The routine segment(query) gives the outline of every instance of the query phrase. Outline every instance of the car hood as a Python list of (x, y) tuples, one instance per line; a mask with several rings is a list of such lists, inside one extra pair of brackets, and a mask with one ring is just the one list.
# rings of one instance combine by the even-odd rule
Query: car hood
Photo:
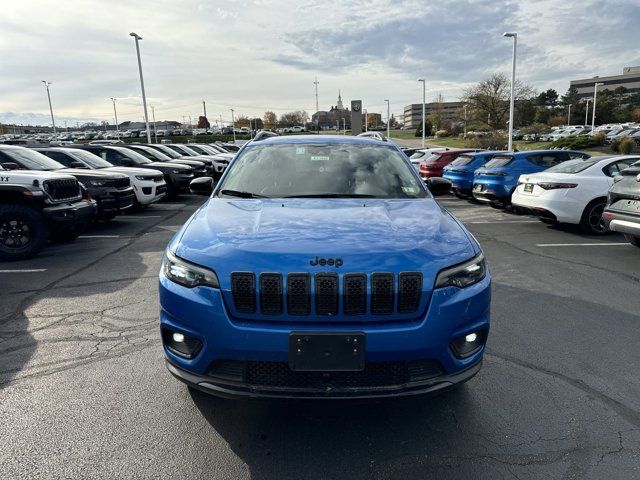
[[(217, 272), (222, 288), (228, 288), (230, 272), (235, 271), (270, 272), (300, 272), (335, 271), (339, 273), (418, 270), (423, 272), (426, 285), (432, 285), (439, 270), (464, 261), (474, 256), (478, 250), (463, 227), (433, 199), (407, 200), (357, 199), (273, 199), (265, 200), (212, 198), (199, 209), (173, 240), (170, 249), (186, 260), (211, 268)], [(343, 264), (340, 268), (312, 266), (309, 262), (317, 258), (342, 258)]]
[(147, 168), (125, 167), (121, 167), (113, 166), (115, 167), (110, 167), (99, 170), (104, 171), (122, 173), (130, 176), (133, 175), (148, 175), (152, 174), (163, 175), (161, 171), (157, 170), (152, 170)]
[(172, 170), (179, 171), (182, 173), (186, 173), (193, 169), (189, 166), (183, 164), (168, 162), (149, 162), (151, 163), (144, 164), (143, 168), (147, 169), (152, 168), (157, 169), (161, 171), (165, 171), (170, 169)]
[(125, 177), (126, 176), (118, 172), (112, 172), (96, 170), (84, 169), (73, 169), (69, 168), (60, 170), (61, 173), (65, 173), (77, 177), (93, 178), (97, 178), (108, 179), (113, 180)]

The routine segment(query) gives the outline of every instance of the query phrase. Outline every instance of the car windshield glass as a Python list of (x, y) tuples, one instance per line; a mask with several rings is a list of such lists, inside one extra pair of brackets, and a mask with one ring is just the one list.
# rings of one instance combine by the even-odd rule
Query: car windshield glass
[(140, 154), (153, 161), (168, 161), (172, 159), (163, 153), (156, 150), (152, 148), (137, 148), (133, 150)]
[(195, 151), (190, 148), (180, 144), (179, 149), (189, 155), (193, 156), (197, 156), (198, 154), (199, 153)]
[(584, 160), (576, 159), (574, 160), (569, 160), (553, 166), (547, 169), (546, 168), (546, 172), (557, 173), (567, 173), (571, 174), (580, 172), (590, 167), (600, 160)]
[(151, 161), (140, 154), (127, 148), (121, 147), (112, 147), (124, 155), (131, 159), (134, 163), (139, 164), (145, 164), (152, 163)]
[(3, 149), (2, 152), (13, 159), (19, 164), (30, 170), (58, 170), (66, 167), (62, 164), (38, 152), (22, 148), (13, 148), (11, 149)]
[[(183, 156), (171, 148), (165, 146), (161, 146), (165, 148), (160, 149), (164, 154), (173, 159), (181, 158)], [(154, 147), (149, 147), (152, 148)]]
[(112, 164), (104, 160), (100, 157), (94, 154), (84, 150), (78, 149), (70, 152), (71, 156), (82, 162), (86, 164), (91, 168), (97, 169), (113, 167)]
[(370, 145), (332, 144), (285, 144), (281, 145), (266, 145), (248, 147), (233, 163), (219, 190), (225, 190), (249, 193), (269, 197), (312, 196), (361, 196), (383, 198), (419, 198), (427, 196), (425, 190), (410, 167), (393, 147)]
[(439, 153), (432, 153), (423, 161), (427, 164), (432, 164), (436, 162), (440, 159), (442, 155)]
[(421, 158), (426, 155), (426, 153), (421, 151), (417, 151), (409, 157), (412, 159), (417, 159)]
[(484, 168), (497, 168), (505, 166), (513, 160), (513, 156), (497, 156), (485, 164)]
[(468, 155), (461, 155), (450, 164), (453, 166), (462, 166), (467, 165), (473, 161), (475, 157)]

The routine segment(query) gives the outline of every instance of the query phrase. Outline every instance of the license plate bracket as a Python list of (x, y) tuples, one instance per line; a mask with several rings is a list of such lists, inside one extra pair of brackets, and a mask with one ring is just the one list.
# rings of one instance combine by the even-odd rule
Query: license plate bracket
[(484, 185), (482, 184), (475, 184), (473, 188), (473, 190), (477, 192), (481, 192), (483, 189)]
[(360, 371), (365, 369), (365, 334), (361, 332), (291, 332), (289, 336), (289, 367), (295, 371)]
[(532, 193), (533, 191), (533, 184), (531, 183), (525, 183), (524, 188), (524, 192), (528, 193)]

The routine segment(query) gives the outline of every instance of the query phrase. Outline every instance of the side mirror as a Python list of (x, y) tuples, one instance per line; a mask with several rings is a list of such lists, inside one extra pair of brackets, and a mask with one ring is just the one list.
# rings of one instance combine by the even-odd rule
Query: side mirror
[(87, 168), (86, 165), (81, 162), (73, 161), (75, 162), (71, 162), (70, 167), (71, 168), (81, 168), (85, 169)]
[(450, 193), (452, 185), (450, 181), (446, 179), (439, 177), (430, 177), (426, 182), (427, 187), (431, 193), (435, 196), (441, 196)]
[(215, 184), (211, 177), (200, 177), (192, 180), (189, 187), (192, 194), (193, 193), (199, 195), (209, 196), (213, 191)]
[(4, 162), (6, 163), (2, 163), (1, 165), (4, 170), (15, 170), (19, 169), (19, 165), (13, 162)]

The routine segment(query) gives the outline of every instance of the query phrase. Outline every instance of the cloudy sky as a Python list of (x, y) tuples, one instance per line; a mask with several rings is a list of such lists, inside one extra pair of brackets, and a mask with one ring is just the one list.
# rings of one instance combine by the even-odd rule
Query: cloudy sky
[(51, 90), (57, 124), (91, 119), (113, 121), (110, 97), (117, 97), (119, 121), (143, 119), (134, 43), (128, 33), (135, 31), (144, 38), (140, 43), (148, 101), (155, 106), (156, 119), (177, 119), (201, 114), (202, 100), (206, 100), (209, 119), (230, 120), (231, 107), (237, 114), (260, 115), (269, 108), (278, 114), (296, 109), (315, 110), (314, 77), (318, 77), (321, 110), (335, 103), (339, 88), (344, 100), (361, 99), (369, 111), (384, 112), (384, 99), (391, 99), (392, 113), (401, 114), (405, 104), (421, 102), (421, 87), (415, 79), (426, 77), (428, 101), (440, 93), (448, 100), (457, 100), (464, 88), (495, 72), (510, 73), (511, 41), (501, 36), (505, 30), (519, 33), (518, 78), (540, 89), (554, 88), (564, 94), (571, 79), (621, 73), (623, 66), (640, 65), (640, 0), (491, 1), (361, 0), (227, 0), (223, 1), (157, 0), (65, 0), (57, 3), (49, 0), (0, 1), (0, 122), (16, 121), (47, 124), (48, 105), (42, 79), (52, 82)]

